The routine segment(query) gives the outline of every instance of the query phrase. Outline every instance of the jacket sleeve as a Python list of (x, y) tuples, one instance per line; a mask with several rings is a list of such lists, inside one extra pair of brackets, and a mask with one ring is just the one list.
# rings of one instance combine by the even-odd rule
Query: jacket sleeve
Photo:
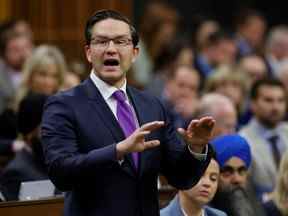
[(66, 190), (70, 190), (78, 185), (84, 184), (90, 179), (91, 175), (110, 169), (119, 164), (116, 159), (116, 144), (112, 144), (105, 147), (93, 150), (87, 153), (81, 153), (79, 150), (79, 143), (77, 129), (77, 122), (71, 106), (68, 102), (64, 100), (60, 95), (50, 97), (44, 107), (44, 113), (43, 115), (41, 132), (42, 136), (42, 143), (49, 176), (58, 189), (65, 191)]
[(212, 147), (208, 144), (208, 151), (206, 159), (202, 161), (195, 158), (188, 148), (184, 141), (177, 132), (172, 123), (169, 116), (166, 111), (164, 106), (159, 102), (162, 107), (162, 114), (166, 125), (163, 129), (163, 140), (161, 140), (162, 146), (163, 155), (161, 165), (162, 170), (162, 174), (167, 178), (169, 184), (170, 184), (178, 189), (188, 189), (197, 183), (205, 171), (210, 161), (213, 151)]

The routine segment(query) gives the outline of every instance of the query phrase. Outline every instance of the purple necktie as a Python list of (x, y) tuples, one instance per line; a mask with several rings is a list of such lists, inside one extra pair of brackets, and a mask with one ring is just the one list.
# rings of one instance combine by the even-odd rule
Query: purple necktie
[[(126, 98), (126, 97), (125, 93), (121, 90), (118, 90), (113, 93), (113, 97), (116, 99), (117, 103), (117, 109), (116, 113), (118, 120), (119, 123), (121, 127), (124, 132), (125, 136), (126, 137), (130, 136), (136, 129), (136, 125), (134, 117), (133, 112), (130, 106), (125, 102)], [(138, 154), (137, 152), (133, 152), (132, 155), (133, 159), (136, 169), (138, 168)]]

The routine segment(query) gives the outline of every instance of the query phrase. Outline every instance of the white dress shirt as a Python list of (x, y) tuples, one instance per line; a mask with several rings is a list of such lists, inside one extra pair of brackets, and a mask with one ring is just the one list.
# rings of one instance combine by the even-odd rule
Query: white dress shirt
[[(100, 93), (109, 107), (113, 113), (117, 120), (117, 116), (116, 112), (117, 108), (117, 103), (116, 99), (112, 96), (115, 91), (119, 90), (119, 89), (114, 86), (112, 86), (108, 84), (95, 75), (94, 71), (92, 70), (90, 77), (93, 82), (100, 92)], [(120, 87), (120, 90), (121, 90), (125, 93), (126, 97), (126, 103), (129, 104), (132, 109), (134, 116), (136, 127), (139, 127), (139, 123), (137, 118), (136, 113), (133, 107), (129, 101), (129, 100), (126, 89), (127, 85), (127, 83), (126, 78), (123, 86)], [(205, 160), (208, 152), (208, 148), (206, 145), (205, 153), (201, 154), (202, 153), (196, 153), (192, 151), (189, 145), (188, 146), (189, 151), (193, 154), (193, 156), (199, 160)]]

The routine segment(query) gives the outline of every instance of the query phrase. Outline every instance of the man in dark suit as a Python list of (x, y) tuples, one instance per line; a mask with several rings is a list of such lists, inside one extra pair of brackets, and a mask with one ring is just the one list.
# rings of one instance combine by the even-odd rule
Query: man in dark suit
[(130, 21), (115, 11), (106, 10), (95, 13), (88, 21), (85, 29), (86, 44), (86, 57), (93, 67), (90, 77), (81, 84), (72, 89), (58, 94), (49, 98), (45, 106), (42, 125), (42, 139), (49, 176), (59, 190), (66, 191), (64, 212), (65, 216), (93, 216), (97, 215), (106, 216), (159, 216), (157, 177), (160, 172), (167, 178), (170, 184), (181, 189), (188, 188), (197, 183), (210, 161), (211, 149), (207, 144), (215, 121), (210, 117), (192, 121), (187, 130), (182, 128), (178, 130), (180, 135), (185, 139), (180, 139), (172, 125), (166, 112), (159, 100), (154, 97), (126, 85), (126, 73), (138, 54), (138, 36)]

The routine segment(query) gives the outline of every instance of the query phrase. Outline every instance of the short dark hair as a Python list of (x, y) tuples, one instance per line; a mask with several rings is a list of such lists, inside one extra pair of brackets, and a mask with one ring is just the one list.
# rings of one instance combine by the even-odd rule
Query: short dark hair
[(5, 54), (7, 50), (7, 46), (10, 41), (20, 38), (27, 37), (28, 39), (28, 36), (26, 34), (18, 33), (11, 29), (6, 31), (2, 33), (1, 32), (0, 39), (0, 56), (3, 58), (5, 58)]
[(252, 8), (243, 8), (245, 9), (238, 11), (240, 12), (236, 14), (235, 19), (235, 26), (239, 28), (241, 26), (246, 25), (249, 20), (250, 19), (256, 17), (264, 21), (265, 23), (265, 18), (263, 14), (259, 11)]
[(252, 100), (256, 100), (259, 95), (259, 89), (263, 86), (277, 87), (281, 88), (285, 93), (285, 87), (283, 83), (280, 80), (276, 79), (271, 79), (265, 78), (263, 79), (262, 79), (255, 81), (251, 88), (251, 91), (250, 96)]
[(209, 35), (207, 39), (207, 43), (206, 46), (211, 46), (219, 43), (225, 40), (230, 41), (235, 41), (235, 37), (234, 36), (231, 32), (224, 30), (219, 30), (210, 34)]
[(117, 12), (112, 10), (102, 10), (98, 11), (93, 15), (89, 18), (86, 24), (85, 31), (85, 35), (86, 45), (89, 45), (91, 41), (92, 33), (91, 31), (92, 29), (95, 24), (96, 23), (109, 18), (122, 21), (128, 24), (131, 32), (132, 42), (134, 47), (136, 47), (138, 45), (139, 39), (138, 33), (128, 18)]
[(179, 69), (182, 68), (186, 68), (191, 70), (191, 73), (193, 73), (197, 75), (199, 79), (200, 82), (200, 76), (198, 72), (192, 65), (188, 64), (181, 64), (173, 63), (175, 64), (171, 64), (171, 65), (168, 69), (167, 67), (166, 75), (167, 81), (169, 81), (175, 79), (176, 76)]
[(19, 133), (25, 136), (31, 132), (40, 125), (43, 112), (43, 108), (46, 101), (48, 97), (47, 95), (40, 94), (31, 92), (25, 97), (23, 99), (20, 103), (18, 112), (17, 121), (17, 126)]

